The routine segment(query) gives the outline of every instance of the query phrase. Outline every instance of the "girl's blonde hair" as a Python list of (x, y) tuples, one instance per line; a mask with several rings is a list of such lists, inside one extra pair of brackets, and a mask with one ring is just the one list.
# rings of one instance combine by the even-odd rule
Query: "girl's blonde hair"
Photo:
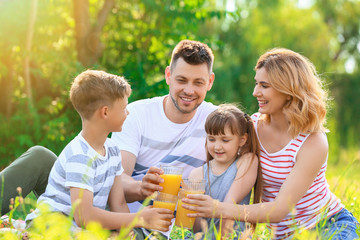
[[(260, 145), (257, 138), (253, 122), (250, 116), (244, 113), (238, 108), (233, 104), (221, 104), (218, 109), (209, 114), (206, 120), (205, 125), (205, 130), (207, 134), (214, 135), (225, 135), (225, 128), (228, 126), (232, 134), (240, 136), (248, 135), (246, 143), (241, 147), (237, 159), (246, 153), (253, 153), (253, 161), (256, 160), (255, 156), (257, 156), (258, 165), (257, 178), (254, 189), (254, 203), (258, 203), (260, 202), (262, 187), (262, 182), (260, 160)], [(207, 158), (208, 172), (209, 170), (209, 162), (213, 159), (208, 150), (207, 153)]]
[[(324, 126), (326, 119), (326, 108), (327, 94), (323, 89), (323, 84), (316, 72), (314, 65), (305, 57), (300, 54), (290, 50), (282, 48), (275, 48), (260, 56), (254, 70), (265, 69), (272, 87), (276, 90), (291, 97), (284, 107), (283, 112), (289, 123), (289, 128), (288, 130), (292, 137), (296, 137), (300, 133), (323, 132), (327, 131)], [(265, 120), (270, 121), (269, 116), (265, 114)]]

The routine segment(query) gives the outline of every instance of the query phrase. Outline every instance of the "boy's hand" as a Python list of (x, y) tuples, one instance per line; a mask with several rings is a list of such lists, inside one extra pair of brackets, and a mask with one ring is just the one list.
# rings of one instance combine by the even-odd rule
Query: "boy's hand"
[(141, 185), (140, 191), (144, 199), (152, 194), (156, 191), (161, 191), (162, 189), (162, 187), (158, 185), (164, 181), (159, 175), (163, 174), (163, 170), (159, 168), (155, 167), (150, 167), (148, 171), (142, 180)]
[(169, 226), (171, 225), (171, 219), (174, 218), (173, 212), (167, 209), (157, 208), (153, 208), (149, 206), (141, 210), (139, 217), (140, 225), (143, 227), (148, 229), (157, 230), (165, 232), (169, 230)]

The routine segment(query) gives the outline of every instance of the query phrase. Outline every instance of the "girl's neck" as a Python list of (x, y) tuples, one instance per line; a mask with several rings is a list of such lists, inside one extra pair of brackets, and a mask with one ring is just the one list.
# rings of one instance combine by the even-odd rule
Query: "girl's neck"
[(233, 161), (225, 162), (227, 163), (222, 163), (218, 162), (215, 160), (214, 159), (209, 162), (209, 165), (211, 170), (214, 175), (220, 175), (224, 173), (231, 165), (235, 160), (236, 162), (237, 156), (235, 156)]

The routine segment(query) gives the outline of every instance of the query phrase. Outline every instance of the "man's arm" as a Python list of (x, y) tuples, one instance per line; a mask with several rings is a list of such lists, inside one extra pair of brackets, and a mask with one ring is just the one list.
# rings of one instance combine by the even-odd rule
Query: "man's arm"
[(128, 151), (121, 151), (122, 161), (122, 165), (124, 169), (124, 173), (122, 174), (123, 190), (124, 188), (125, 198), (127, 202), (132, 202), (140, 200), (144, 200), (146, 197), (150, 196), (153, 192), (162, 190), (162, 187), (157, 184), (163, 182), (163, 179), (159, 175), (163, 173), (161, 169), (155, 167), (151, 167), (141, 181), (134, 180), (131, 176), (134, 170), (135, 165), (136, 161), (136, 156)]

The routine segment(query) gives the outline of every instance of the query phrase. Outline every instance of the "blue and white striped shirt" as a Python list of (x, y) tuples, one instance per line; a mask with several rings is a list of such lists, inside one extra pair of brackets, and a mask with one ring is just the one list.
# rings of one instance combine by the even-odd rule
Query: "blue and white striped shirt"
[[(121, 175), (123, 171), (121, 163), (121, 157), (119, 148), (111, 139), (107, 139), (104, 145), (106, 152), (105, 156), (101, 155), (94, 150), (79, 133), (63, 150), (56, 161), (50, 173), (47, 187), (45, 193), (40, 196), (38, 203), (46, 203), (50, 206), (52, 211), (61, 212), (69, 216), (72, 207), (70, 195), (70, 187), (74, 187), (88, 190), (93, 192), (93, 206), (98, 208), (105, 209), (111, 188), (114, 182), (115, 176)], [(26, 220), (30, 220), (37, 216), (38, 210), (34, 213), (27, 216)]]

